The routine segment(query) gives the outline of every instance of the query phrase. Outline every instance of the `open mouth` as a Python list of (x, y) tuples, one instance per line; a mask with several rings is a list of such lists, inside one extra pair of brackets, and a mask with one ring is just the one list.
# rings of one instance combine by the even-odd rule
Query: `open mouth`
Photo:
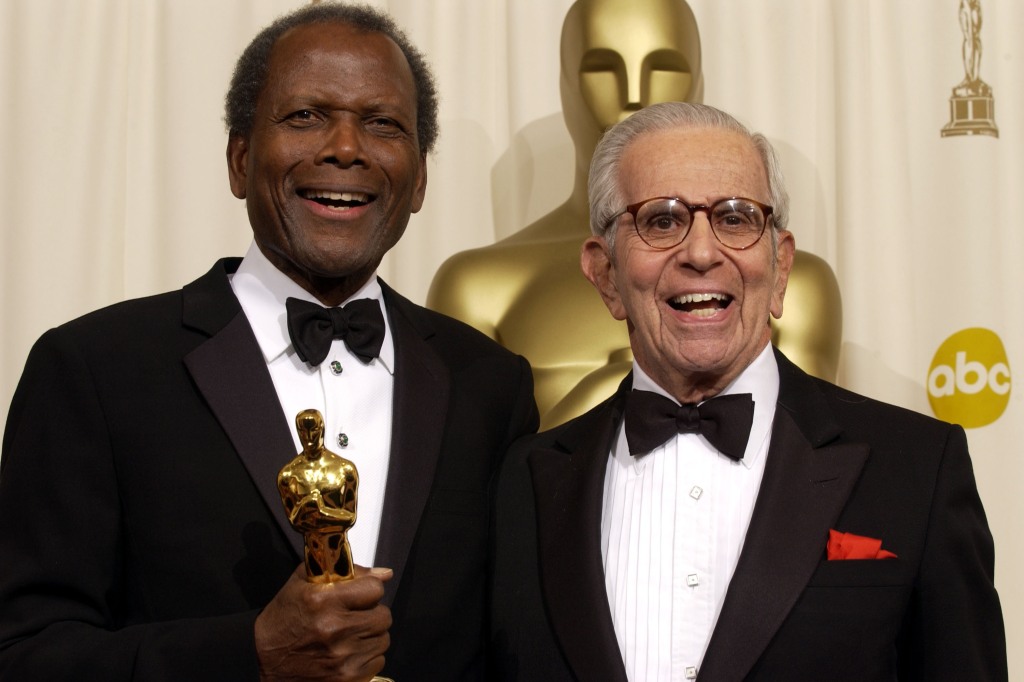
[(725, 294), (717, 293), (694, 293), (682, 295), (671, 299), (667, 302), (673, 309), (700, 317), (709, 317), (728, 307), (734, 298)]
[(300, 194), (304, 198), (331, 209), (339, 211), (346, 211), (369, 203), (374, 199), (371, 195), (359, 192), (338, 192), (326, 190), (303, 190)]

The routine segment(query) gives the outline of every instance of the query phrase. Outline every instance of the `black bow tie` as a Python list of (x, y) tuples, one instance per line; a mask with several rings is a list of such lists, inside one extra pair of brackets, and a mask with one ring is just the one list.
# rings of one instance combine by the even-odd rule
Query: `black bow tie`
[(743, 457), (753, 418), (754, 403), (750, 394), (735, 394), (714, 397), (698, 405), (678, 405), (672, 400), (658, 393), (633, 389), (627, 399), (625, 414), (625, 430), (630, 453), (634, 455), (650, 452), (678, 433), (698, 433), (704, 436), (711, 445), (730, 458), (737, 461)]
[(384, 322), (378, 301), (373, 299), (360, 299), (352, 301), (343, 307), (326, 308), (314, 303), (289, 297), (286, 301), (287, 319), (289, 335), (299, 357), (311, 366), (318, 366), (328, 355), (332, 341), (336, 338), (343, 339), (349, 350), (364, 362), (368, 362), (379, 355), (384, 336)]

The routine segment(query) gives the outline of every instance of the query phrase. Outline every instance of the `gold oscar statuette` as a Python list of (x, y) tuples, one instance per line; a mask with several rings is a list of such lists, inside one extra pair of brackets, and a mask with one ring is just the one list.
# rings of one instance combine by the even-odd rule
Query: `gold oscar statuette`
[[(304, 557), (307, 581), (315, 583), (330, 583), (354, 579), (354, 567), (347, 532), (355, 523), (357, 515), (358, 473), (354, 463), (324, 447), (324, 421), (320, 411), (309, 408), (298, 413), (295, 420), (296, 428), (303, 450), (280, 470), (278, 477), (278, 487), (287, 516), (292, 526), (304, 536)], [(371, 682), (395, 682), (389, 678), (375, 676)]]
[(941, 129), (941, 136), (983, 135), (998, 137), (999, 133), (995, 120), (995, 101), (992, 87), (983, 81), (980, 74), (982, 50), (981, 30), (982, 24), (982, 13), (981, 0), (960, 0), (959, 13), (960, 26), (963, 36), (961, 51), (964, 71), (963, 81), (953, 88), (950, 98), (950, 122)]
[(345, 458), (326, 449), (324, 445), (324, 422), (321, 413), (313, 408), (300, 412), (296, 417), (296, 427), (303, 450), (281, 470), (278, 476), (278, 486), (289, 522), (304, 536), (307, 581), (318, 583), (327, 583), (351, 579), (355, 576), (347, 532), (356, 522), (358, 475), (355, 465)]

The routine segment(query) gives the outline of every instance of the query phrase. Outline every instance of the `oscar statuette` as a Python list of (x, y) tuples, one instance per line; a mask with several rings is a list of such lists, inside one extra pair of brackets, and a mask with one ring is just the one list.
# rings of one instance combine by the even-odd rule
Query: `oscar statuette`
[(961, 48), (964, 72), (964, 80), (953, 88), (950, 103), (951, 120), (941, 130), (941, 137), (969, 135), (983, 135), (999, 137), (999, 132), (995, 120), (995, 101), (992, 87), (983, 81), (980, 75), (980, 68), (983, 44), (981, 38), (982, 16), (981, 0), (960, 0), (959, 17), (963, 39)]
[[(313, 409), (300, 411), (294, 420), (303, 450), (282, 468), (278, 476), (278, 487), (290, 524), (304, 536), (304, 558), (307, 581), (315, 583), (330, 583), (354, 579), (354, 569), (350, 545), (347, 538), (347, 531), (355, 524), (357, 515), (358, 471), (352, 462), (324, 447), (324, 421), (320, 411)], [(375, 676), (373, 682), (394, 682), (388, 678)]]

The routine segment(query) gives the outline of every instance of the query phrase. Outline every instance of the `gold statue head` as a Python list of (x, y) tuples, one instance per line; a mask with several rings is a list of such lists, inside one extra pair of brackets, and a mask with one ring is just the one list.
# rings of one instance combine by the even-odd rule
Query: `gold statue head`
[(307, 409), (298, 413), (295, 420), (296, 428), (304, 453), (308, 456), (318, 456), (324, 448), (324, 432), (325, 428), (323, 418), (320, 412), (315, 409)]
[(650, 104), (669, 101), (702, 102), (703, 82), (699, 33), (693, 12), (685, 0), (578, 0), (570, 8), (563, 25), (561, 41), (561, 73), (560, 86), (563, 112), (568, 130), (575, 143), (578, 162), (586, 168), (599, 138), (611, 126)]

